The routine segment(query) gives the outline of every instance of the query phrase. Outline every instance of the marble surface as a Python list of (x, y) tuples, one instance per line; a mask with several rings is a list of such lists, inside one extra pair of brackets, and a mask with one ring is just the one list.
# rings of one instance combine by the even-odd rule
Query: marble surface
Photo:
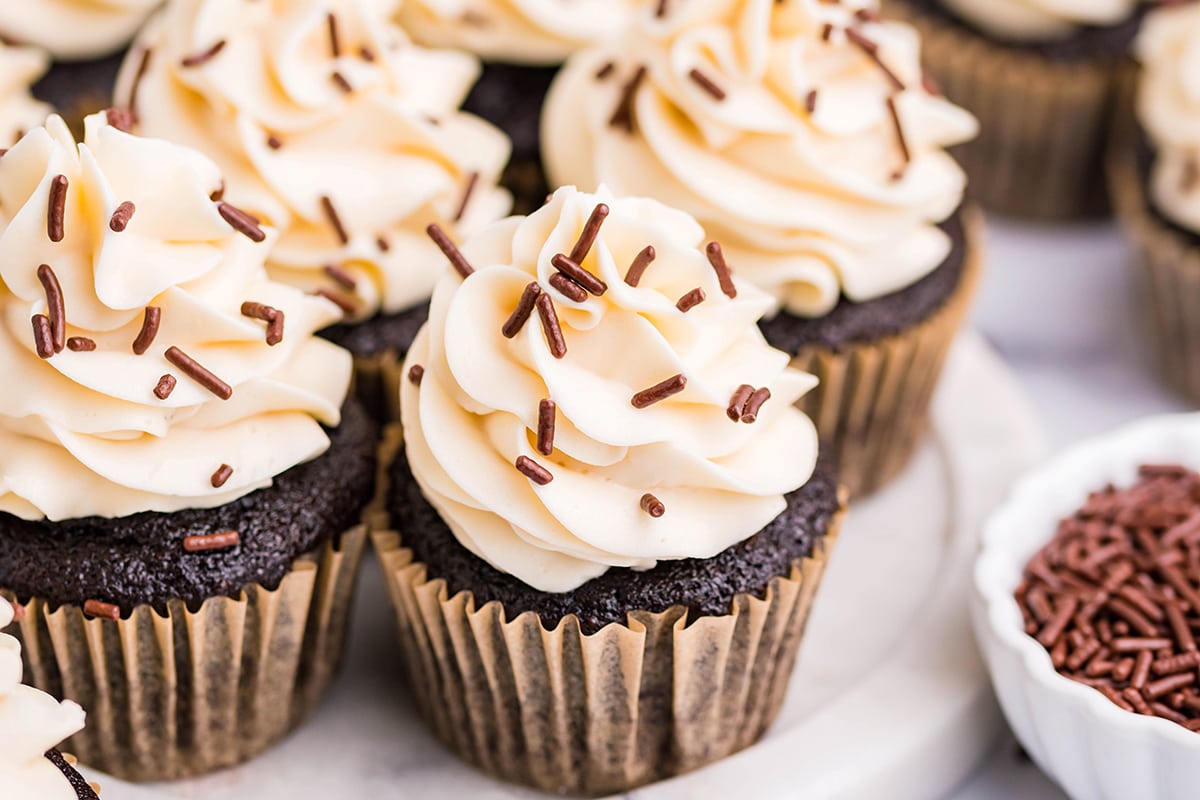
[[(1105, 224), (1058, 227), (1029, 225), (990, 219), (989, 267), (975, 311), (975, 325), (1009, 362), (1026, 391), (1054, 450), (1146, 415), (1191, 410), (1189, 404), (1156, 383), (1147, 360), (1130, 276), (1129, 253), (1116, 226)], [(1003, 742), (977, 776), (952, 796), (952, 800), (998, 800), (1017, 797), (1027, 800), (1063, 800), (1066, 796), (1021, 755), (1010, 737)]]

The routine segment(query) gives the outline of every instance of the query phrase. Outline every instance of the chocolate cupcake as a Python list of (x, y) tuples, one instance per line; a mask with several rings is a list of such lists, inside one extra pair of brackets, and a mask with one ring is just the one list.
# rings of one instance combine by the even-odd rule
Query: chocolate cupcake
[(418, 48), (372, 4), (346, 0), (300, 0), (286, 5), (236, 3), (236, 14), (221, 0), (183, 0), (173, 3), (144, 30), (123, 68), (116, 103), (135, 112), (140, 133), (193, 146), (213, 158), (226, 174), (226, 199), (281, 231), (267, 266), (273, 278), (334, 300), (343, 311), (343, 323), (326, 334), (358, 356), (361, 396), (380, 414), (394, 413), (395, 380), (385, 393), (388, 370), (401, 360), (423, 318), (430, 290), (446, 266), (424, 229), (434, 223), (451, 232), (468, 233), (509, 213), (512, 197), (496, 185), (510, 150), (500, 131), (458, 108), (479, 71), (477, 61), (467, 54)]
[(653, 201), (585, 194), (567, 187), (531, 217), (507, 219), (446, 254), (458, 268), (436, 288), (429, 319), (409, 353), (402, 400), (403, 448), (391, 466), (387, 505), (397, 532), (375, 536), (399, 620), (406, 664), (421, 709), (440, 739), (482, 770), (545, 790), (577, 794), (619, 792), (692, 769), (753, 744), (771, 724), (787, 690), (809, 610), (837, 533), (842, 508), (835, 474), (827, 464), (818, 465), (816, 428), (792, 403), (815, 384), (813, 377), (790, 369), (787, 354), (769, 347), (754, 322), (771, 306), (770, 297), (707, 263), (702, 230), (692, 218)]
[[(53, 747), (61, 740), (84, 727), (84, 712), (77, 704), (68, 701), (60, 703), (45, 693), (21, 684), (22, 666), (20, 641), (7, 634), (0, 633), (0, 733), (3, 737), (4, 748), (0, 758), (0, 795), (7, 800), (98, 800), (97, 790), (74, 769), (74, 759), (66, 757)], [(7, 628), (14, 620), (14, 607), (0, 596), (0, 629)]]
[(0, 394), (0, 590), (26, 607), (20, 626), (27, 674), (46, 692), (75, 699), (90, 709), (93, 724), (70, 743), (86, 763), (128, 780), (160, 780), (195, 775), (247, 759), (283, 736), (311, 712), (336, 671), (365, 532), (360, 516), (375, 490), (377, 427), (353, 401), (344, 405), (352, 372), (351, 355), (313, 334), (338, 318), (337, 305), (270, 279), (263, 264), (277, 234), (226, 201), (213, 201), (223, 179), (215, 164), (194, 151), (161, 140), (139, 139), (95, 115), (86, 119), (86, 140), (78, 146), (60, 117), (29, 133), (0, 160), (0, 277), (5, 287), (0, 355), (17, 390)]
[(51, 109), (48, 105), (34, 99), (30, 93), (30, 87), (48, 68), (49, 60), (45, 53), (35, 48), (12, 46), (0, 42), (0, 148), (6, 148), (14, 144), (25, 132), (43, 124)]
[(483, 74), (469, 96), (464, 107), (503, 128), (514, 144), (513, 158), (503, 182), (514, 194), (517, 214), (529, 214), (543, 205), (548, 189), (540, 160), (539, 122), (544, 98), (559, 67), (571, 54), (595, 42), (619, 35), (634, 14), (651, 6), (648, 0), (580, 0), (567, 4), (525, 0), (405, 0), (396, 17), (417, 42), (431, 46), (457, 48), (477, 54), (484, 62)]
[(795, 367), (819, 376), (821, 384), (800, 401), (837, 459), (840, 478), (854, 496), (877, 489), (906, 464), (924, 430), (927, 408), (943, 362), (971, 297), (980, 258), (976, 217), (961, 205), (966, 176), (943, 148), (971, 137), (977, 123), (922, 82), (917, 34), (907, 25), (882, 21), (863, 3), (777, 3), (716, 0), (702, 6), (681, 4), (636, 26), (624, 39), (580, 53), (569, 62), (551, 90), (544, 119), (546, 165), (555, 183), (592, 186), (603, 182), (620, 195), (657, 197), (696, 216), (712, 240), (709, 259), (768, 291), (776, 301), (763, 326), (769, 342), (795, 356)]
[(974, 112), (982, 121), (980, 137), (956, 150), (971, 178), (971, 195), (990, 211), (1036, 220), (1061, 220), (1105, 216), (1110, 208), (1102, 168), (1111, 117), (1122, 75), (1129, 70), (1128, 50), (1140, 24), (1146, 4), (1139, 0), (884, 0), (885, 11), (910, 20), (922, 33), (926, 66), (949, 98)]
[(1149, 15), (1134, 48), (1142, 69), (1122, 108), (1109, 158), (1108, 176), (1118, 217), (1132, 240), (1136, 256), (1134, 266), (1151, 358), (1163, 380), (1192, 400), (1200, 403), (1200, 315), (1195, 311), (1200, 300), (1200, 82), (1194, 66), (1200, 58), (1200, 4), (1183, 4), (1156, 10)]
[(81, 131), (84, 117), (109, 106), (112, 90), (123, 53), (139, 28), (164, 0), (14, 0), (6, 4), (0, 18), (0, 39), (35, 46), (50, 53), (54, 64), (35, 87), (35, 94), (41, 99), (52, 104), (76, 131)]

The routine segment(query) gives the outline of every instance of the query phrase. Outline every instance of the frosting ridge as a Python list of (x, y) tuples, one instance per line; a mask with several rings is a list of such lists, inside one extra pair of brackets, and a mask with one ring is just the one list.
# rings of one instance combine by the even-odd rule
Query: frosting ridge
[(43, 124), (50, 111), (50, 106), (31, 97), (30, 88), (49, 68), (49, 58), (44, 52), (35, 48), (9, 45), (0, 42), (0, 147), (6, 147), (16, 142), (24, 132)]
[(48, 51), (58, 60), (71, 61), (99, 58), (117, 52), (131, 40), (137, 29), (164, 0), (13, 0), (6, 3), (0, 19), (0, 35), (18, 42), (35, 45)]

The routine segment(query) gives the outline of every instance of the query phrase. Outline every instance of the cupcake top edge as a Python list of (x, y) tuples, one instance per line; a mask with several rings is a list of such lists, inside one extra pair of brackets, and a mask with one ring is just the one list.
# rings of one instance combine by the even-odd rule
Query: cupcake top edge
[(30, 520), (125, 516), (144, 511), (165, 512), (222, 505), (270, 484), (275, 476), (326, 451), (330, 440), (321, 425), (337, 425), (350, 382), (351, 355), (313, 335), (340, 317), (334, 303), (271, 280), (263, 265), (275, 232), (221, 198), (223, 180), (216, 166), (202, 155), (169, 142), (135, 137), (109, 122), (123, 122), (120, 114), (97, 114), (85, 120), (86, 136), (79, 144), (58, 116), (32, 131), (0, 158), (0, 364), (15, 388), (0, 394), (0, 510)]
[(1115, 25), (1127, 19), (1134, 14), (1142, 0), (938, 0), (943, 6), (977, 28), (1001, 39), (1024, 42), (1048, 41), (1067, 38), (1080, 28)]
[[(45, 753), (55, 747), (59, 742), (83, 729), (85, 714), (78, 705), (69, 701), (60, 702), (43, 692), (21, 683), (23, 669), (20, 642), (10, 634), (0, 633), (0, 732), (4, 745), (0, 750), (0, 795), (9, 800), (77, 800), (77, 791), (59, 768), (45, 757)], [(14, 622), (14, 607), (5, 599), (0, 597), (0, 630)]]
[(1150, 190), (1156, 208), (1176, 223), (1200, 234), (1200, 3), (1157, 8), (1148, 15), (1134, 46), (1136, 56), (1142, 66), (1136, 108), (1139, 122), (1155, 157), (1150, 178)]
[(164, 0), (16, 0), (5, 3), (4, 12), (0, 17), (0, 35), (8, 40), (36, 46), (49, 51), (57, 60), (76, 61), (100, 58), (117, 52), (131, 40), (137, 30)]
[(844, 297), (855, 303), (875, 299), (912, 285), (938, 267), (951, 252), (951, 239), (937, 226), (962, 205), (967, 176), (945, 149), (972, 138), (978, 130), (974, 117), (945, 100), (921, 70), (919, 37), (909, 25), (881, 19), (869, 2), (829, 4), (811, 0), (696, 0), (641, 19), (621, 41), (598, 46), (572, 57), (552, 87), (543, 121), (543, 153), (553, 183), (590, 187), (604, 182), (620, 195), (657, 197), (696, 216), (711, 237), (721, 241), (740, 274), (775, 296), (776, 306), (800, 317), (823, 317)]
[(403, 0), (396, 18), (416, 40), (426, 45), (459, 48), (475, 53), (485, 60), (506, 63), (549, 66), (561, 63), (571, 54), (591, 43), (618, 35), (638, 11), (650, 5), (649, 0), (582, 0), (568, 4), (552, 0)]
[(567, 592), (615, 567), (650, 569), (660, 560), (708, 558), (755, 534), (783, 511), (786, 494), (808, 482), (818, 457), (815, 426), (793, 403), (815, 386), (816, 378), (790, 369), (788, 355), (767, 345), (755, 322), (771, 307), (771, 297), (731, 274), (719, 244), (707, 241), (694, 218), (652, 200), (617, 198), (604, 187), (593, 195), (565, 186), (536, 213), (499, 222), (457, 248), (435, 230), (455, 268), (435, 290), (429, 319), (410, 351), (400, 397), (405, 444), (414, 479), (461, 543), (478, 557), (540, 591)]
[(373, 0), (271, 0), (250, 4), (240, 0), (177, 0), (147, 24), (127, 57), (118, 80), (116, 102), (135, 111), (139, 133), (189, 145), (214, 159), (228, 180), (228, 199), (280, 231), (267, 266), (274, 279), (336, 298), (349, 323), (402, 312), (426, 301), (445, 265), (423, 231), (432, 222), (463, 236), (509, 213), (513, 198), (498, 184), (512, 145), (499, 129), (459, 109), (479, 74), (479, 60), (467, 53), (418, 47), (388, 17), (392, 4)]

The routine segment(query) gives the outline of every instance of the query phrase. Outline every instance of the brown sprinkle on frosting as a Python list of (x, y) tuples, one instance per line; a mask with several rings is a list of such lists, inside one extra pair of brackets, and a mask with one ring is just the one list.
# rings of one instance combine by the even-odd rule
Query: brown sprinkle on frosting
[(90, 617), (115, 621), (120, 619), (121, 614), (119, 606), (109, 603), (93, 599), (87, 599), (83, 605), (83, 612)]
[(552, 257), (551, 264), (561, 273), (565, 275), (588, 292), (595, 296), (602, 296), (608, 289), (607, 284), (589, 271), (585, 269), (575, 260), (563, 254), (559, 253)]
[(337, 306), (344, 316), (348, 317), (354, 315), (358, 309), (355, 298), (323, 288), (314, 291), (314, 294), (327, 300)]
[(553, 481), (553, 475), (547, 469), (528, 457), (523, 455), (517, 458), (515, 462), (515, 466), (518, 471), (539, 486), (543, 486), (547, 485)]
[(330, 12), (327, 15), (327, 25), (330, 44), (331, 54), (333, 58), (337, 58), (341, 56), (341, 47), (337, 20), (334, 13)]
[(274, 134), (269, 134), (266, 141), (268, 147), (273, 150), (278, 150), (282, 148), (283, 142), (281, 138)]
[(860, 48), (879, 68), (896, 91), (902, 91), (906, 88), (904, 83), (899, 78), (880, 57), (878, 44), (856, 29), (848, 27), (846, 34), (848, 40)]
[(181, 65), (186, 68), (193, 68), (202, 65), (206, 63), (215, 57), (223, 50), (226, 45), (226, 40), (220, 39), (207, 49), (199, 53), (188, 56), (182, 59)]
[(908, 142), (896, 103), (894, 97), (888, 97), (886, 103), (889, 113), (892, 120), (898, 143), (905, 165), (911, 164), (911, 153)]
[(526, 285), (516, 306), (508, 319), (502, 327), (502, 333), (505, 338), (512, 339), (519, 333), (530, 317), (535, 307), (536, 302), (542, 293), (539, 285), (536, 281)]
[(537, 437), (537, 451), (547, 457), (553, 455), (557, 408), (555, 402), (549, 398), (539, 401), (539, 407)]
[(165, 358), (190, 378), (216, 396), (223, 400), (229, 400), (234, 392), (230, 386), (177, 347), (172, 345), (165, 353)]
[(224, 486), (233, 474), (233, 470), (231, 466), (227, 464), (223, 464), (211, 475), (211, 484), (213, 488), (220, 488)]
[(553, 356), (558, 359), (565, 357), (567, 349), (554, 304), (551, 297), (545, 293), (540, 293), (537, 297), (535, 303), (547, 343)]
[(746, 405), (755, 391), (753, 386), (746, 384), (741, 384), (731, 397), (730, 403), (727, 409), (727, 416), (734, 422), (740, 422)]
[(161, 308), (152, 306), (145, 309), (141, 328), (132, 345), (133, 352), (137, 355), (142, 355), (146, 353), (154, 342), (161, 324)]
[(579, 238), (569, 254), (569, 259), (577, 264), (582, 264), (588, 255), (598, 236), (600, 230), (610, 211), (609, 205), (600, 202), (593, 210), (585, 224)]
[(173, 392), (177, 384), (176, 378), (170, 374), (164, 374), (159, 380), (153, 392), (156, 397), (161, 400), (165, 400), (169, 398)]
[(685, 313), (701, 303), (706, 299), (706, 294), (702, 288), (696, 287), (684, 295), (677, 301), (676, 306), (679, 311)]
[(87, 337), (72, 337), (67, 340), (66, 345), (67, 349), (73, 352), (92, 352), (97, 349), (97, 345), (95, 341)]
[(276, 308), (252, 301), (242, 303), (241, 312), (243, 316), (267, 322), (266, 343), (270, 346), (274, 346), (282, 342), (284, 327), (284, 312)]
[(32, 318), (32, 324), (34, 340), (36, 351), (40, 358), (48, 359), (54, 356), (55, 352), (49, 317), (42, 314), (35, 314)]
[(731, 272), (726, 261), (720, 243), (713, 241), (706, 246), (706, 254), (710, 263), (717, 275), (722, 292), (728, 297), (732, 299), (737, 297), (737, 290), (732, 278)]
[(59, 174), (52, 179), (50, 186), (48, 204), (47, 231), (49, 239), (54, 243), (62, 242), (65, 237), (65, 209), (69, 182), (65, 175)]
[(472, 171), (468, 176), (459, 206), (454, 217), (454, 222), (460, 222), (463, 218), (468, 208), (476, 188), (480, 179), (480, 173), (477, 171)]
[(349, 291), (354, 291), (357, 287), (357, 281), (342, 266), (334, 264), (324, 266), (323, 270), (327, 276), (341, 287)]
[(115, 209), (110, 219), (109, 228), (114, 232), (119, 233), (125, 231), (136, 209), (135, 204), (129, 201), (124, 201)]
[(805, 105), (806, 110), (810, 115), (815, 113), (819, 95), (818, 89), (812, 89), (806, 94)]
[(632, 77), (622, 88), (620, 99), (616, 108), (610, 120), (610, 126), (623, 129), (628, 133), (632, 134), (635, 130), (636, 124), (634, 105), (636, 94), (647, 73), (646, 65), (640, 65)]
[(327, 195), (323, 195), (320, 199), (322, 209), (341, 244), (345, 245), (349, 243), (350, 238), (340, 216), (337, 211), (331, 197)]
[(641, 497), (640, 504), (641, 509), (653, 518), (661, 518), (665, 513), (665, 505), (654, 495), (650, 493), (646, 493)]
[(331, 75), (331, 79), (336, 86), (342, 91), (347, 94), (351, 94), (354, 90), (352, 85), (346, 77), (339, 71), (335, 70)]
[(631, 403), (635, 408), (643, 409), (668, 398), (684, 390), (688, 379), (681, 374), (677, 374), (651, 387), (639, 392), (632, 397)]
[(410, 383), (416, 386), (420, 386), (424, 376), (425, 370), (423, 366), (419, 364), (414, 364), (408, 372), (407, 376)]
[(598, 80), (606, 80), (615, 70), (616, 66), (613, 61), (607, 61), (599, 68), (595, 74), (595, 78)]
[(186, 536), (183, 540), (182, 545), (185, 552), (194, 553), (226, 549), (237, 546), (240, 542), (240, 535), (237, 531), (229, 530), (210, 534)]
[(549, 277), (548, 282), (557, 290), (567, 298), (575, 302), (580, 303), (585, 302), (589, 294), (579, 285), (562, 273), (556, 272)]
[(255, 242), (263, 242), (267, 236), (260, 226), (258, 218), (218, 198), (224, 194), (224, 184), (214, 198), (217, 203), (218, 213), (233, 229), (249, 238)]
[(646, 270), (656, 257), (656, 252), (654, 246), (647, 246), (636, 256), (625, 276), (625, 283), (630, 286), (637, 287)]
[(432, 224), (427, 227), (427, 233), (447, 258), (455, 269), (463, 279), (468, 278), (475, 271), (462, 253), (440, 226)]
[(50, 323), (54, 353), (62, 352), (66, 344), (66, 324), (65, 304), (61, 285), (53, 269), (49, 265), (41, 264), (37, 271), (38, 278), (43, 287), (47, 303), (48, 316)]
[(105, 111), (106, 122), (109, 126), (126, 133), (131, 132), (134, 124), (134, 115), (129, 109), (121, 108), (110, 108)]
[(718, 101), (723, 101), (727, 96), (726, 91), (713, 80), (698, 68), (692, 68), (688, 74), (689, 78), (704, 91)]
[(771, 396), (770, 390), (764, 386), (755, 391), (747, 401), (741, 413), (741, 421), (750, 425), (755, 422), (762, 407)]

